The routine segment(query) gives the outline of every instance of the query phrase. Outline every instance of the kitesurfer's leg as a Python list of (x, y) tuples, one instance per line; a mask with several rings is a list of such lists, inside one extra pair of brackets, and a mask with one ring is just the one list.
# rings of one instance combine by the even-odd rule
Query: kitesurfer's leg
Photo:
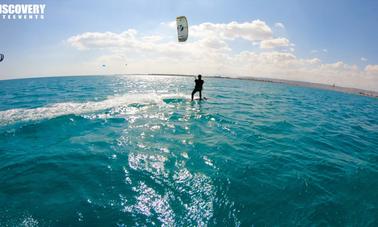
[(196, 90), (195, 88), (192, 92), (191, 97), (192, 102), (194, 98), (194, 96), (195, 92), (196, 94)]
[(202, 90), (199, 90), (200, 100), (202, 100)]

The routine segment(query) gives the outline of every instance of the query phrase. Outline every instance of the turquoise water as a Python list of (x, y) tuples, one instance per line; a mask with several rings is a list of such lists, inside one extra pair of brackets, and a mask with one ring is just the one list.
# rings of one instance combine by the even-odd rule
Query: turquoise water
[(109, 76), (105, 77), (66, 77), (0, 81), (0, 226), (126, 226), (145, 225), (188, 226), (307, 226), (311, 225), (334, 226), (378, 226), (378, 99), (321, 90), (277, 84), (238, 80), (206, 78), (204, 94), (209, 100), (190, 102), (189, 96), (194, 85), (193, 78), (171, 77)]

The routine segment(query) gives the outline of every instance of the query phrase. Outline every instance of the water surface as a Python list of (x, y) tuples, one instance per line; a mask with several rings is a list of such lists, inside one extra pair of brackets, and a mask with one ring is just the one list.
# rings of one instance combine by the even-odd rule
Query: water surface
[(370, 98), (330, 91), (253, 81), (205, 78), (204, 94), (209, 100), (190, 102), (189, 96), (194, 85), (193, 78), (128, 76), (98, 76), (31, 79), (0, 81), (0, 226), (123, 226), (146, 225), (189, 226), (294, 226), (324, 225), (339, 226), (378, 226), (378, 100)]

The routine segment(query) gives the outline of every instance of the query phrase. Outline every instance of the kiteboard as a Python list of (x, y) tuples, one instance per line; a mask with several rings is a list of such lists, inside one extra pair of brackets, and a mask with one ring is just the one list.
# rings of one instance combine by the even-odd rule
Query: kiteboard
[(197, 98), (196, 98), (193, 100), (200, 101), (205, 101), (209, 99), (206, 97), (201, 98), (203, 99)]

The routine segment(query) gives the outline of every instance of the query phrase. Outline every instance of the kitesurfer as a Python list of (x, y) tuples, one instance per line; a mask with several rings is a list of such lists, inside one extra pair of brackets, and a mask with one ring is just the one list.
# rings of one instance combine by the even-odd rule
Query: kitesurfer
[(198, 74), (198, 79), (195, 79), (195, 87), (191, 95), (191, 99), (193, 102), (194, 96), (194, 94), (197, 92), (199, 92), (200, 100), (202, 100), (202, 92), (204, 81), (200, 78), (203, 76), (199, 75)]

